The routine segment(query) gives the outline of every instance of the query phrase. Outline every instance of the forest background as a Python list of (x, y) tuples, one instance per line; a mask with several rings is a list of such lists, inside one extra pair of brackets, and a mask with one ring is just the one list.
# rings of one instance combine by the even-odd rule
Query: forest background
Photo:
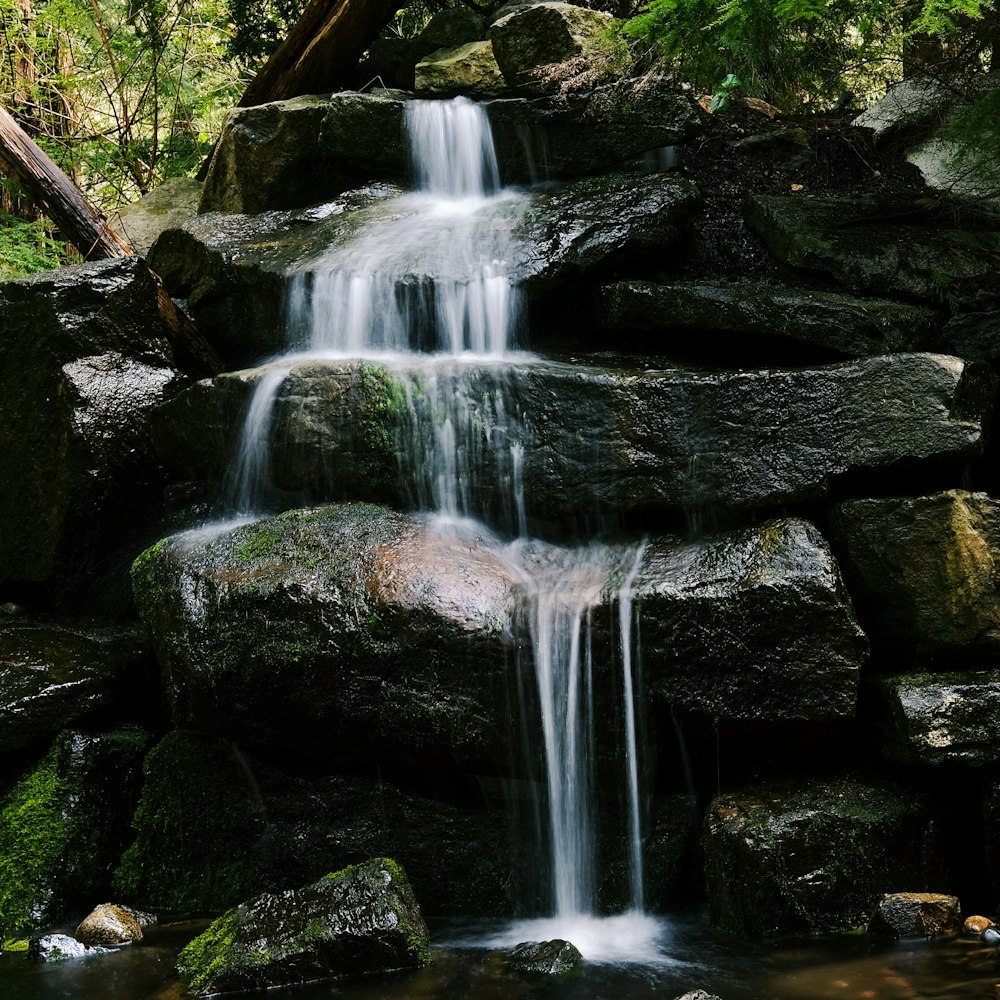
[[(193, 176), (214, 145), (228, 111), (301, 14), (307, 0), (0, 0), (0, 103), (101, 210), (109, 216), (172, 177)], [(952, 127), (973, 169), (993, 172), (1000, 161), (1000, 47), (1000, 18), (991, 0), (655, 0), (591, 0), (585, 4), (608, 10), (616, 17), (607, 48), (627, 73), (668, 69), (701, 93), (714, 94), (719, 111), (735, 93), (763, 98), (789, 113), (823, 108), (849, 92), (862, 108), (904, 77), (931, 74), (973, 95)], [(0, 177), (0, 280), (72, 262), (75, 252), (10, 179)], [(398, 10), (382, 34), (404, 38), (415, 36), (438, 9), (466, 5), (488, 12), (500, 4), (482, 0), (416, 0)]]

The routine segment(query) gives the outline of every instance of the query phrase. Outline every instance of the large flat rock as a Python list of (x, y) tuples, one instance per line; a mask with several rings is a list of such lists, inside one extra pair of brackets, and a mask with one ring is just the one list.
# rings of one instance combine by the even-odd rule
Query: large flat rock
[[(526, 359), (477, 365), (443, 359), (387, 365), (373, 362), (305, 360), (292, 364), (276, 392), (270, 424), (270, 463), (276, 487), (315, 500), (348, 498), (398, 501), (413, 497), (419, 469), (399, 466), (396, 453), (413, 454), (413, 441), (426, 442), (446, 416), (457, 429), (468, 427), (469, 482), (480, 483), (487, 505), (498, 489), (497, 451), (478, 443), (476, 424), (460, 423), (462, 411), (504, 412), (506, 442), (520, 447), (523, 490), (528, 516), (538, 520), (659, 508), (759, 508), (824, 496), (840, 474), (931, 460), (954, 460), (979, 455), (982, 448), (982, 418), (990, 399), (978, 369), (950, 356), (903, 353), (808, 369), (715, 373), (663, 367), (617, 368)], [(227, 374), (197, 384), (159, 411), (157, 442), (163, 461), (187, 478), (220, 478), (226, 474), (252, 390), (269, 368)], [(466, 513), (484, 514), (474, 496)], [(434, 442), (419, 445), (426, 456)]]

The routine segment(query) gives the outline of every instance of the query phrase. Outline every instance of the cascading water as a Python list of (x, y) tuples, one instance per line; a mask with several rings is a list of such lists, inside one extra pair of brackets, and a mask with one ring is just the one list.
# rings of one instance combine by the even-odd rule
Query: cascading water
[[(407, 112), (417, 190), (396, 200), (384, 218), (295, 278), (290, 295), (290, 329), (300, 332), (292, 353), (274, 362), (258, 384), (250, 402), (230, 501), (233, 512), (248, 517), (260, 497), (269, 466), (265, 451), (273, 404), (285, 376), (299, 359), (362, 358), (385, 365), (406, 391), (406, 411), (398, 444), (402, 490), (416, 508), (434, 512), (443, 531), (460, 519), (479, 518), (513, 539), (507, 547), (509, 567), (523, 589), (543, 736), (553, 924), (516, 926), (505, 939), (516, 941), (540, 934), (571, 938), (588, 958), (649, 958), (661, 926), (642, 914), (642, 859), (635, 709), (637, 700), (631, 593), (642, 559), (642, 549), (595, 544), (567, 550), (528, 539), (521, 476), (525, 429), (530, 418), (514, 402), (504, 373), (513, 359), (530, 364), (531, 355), (516, 353), (522, 318), (521, 293), (511, 276), (518, 249), (513, 232), (529, 201), (525, 194), (500, 188), (496, 157), (485, 112), (461, 97), (451, 102), (410, 101)], [(590, 634), (590, 616), (611, 597), (617, 603), (628, 798), (627, 842), (632, 902), (630, 913), (611, 922), (594, 917), (596, 819), (594, 766), (595, 660)]]

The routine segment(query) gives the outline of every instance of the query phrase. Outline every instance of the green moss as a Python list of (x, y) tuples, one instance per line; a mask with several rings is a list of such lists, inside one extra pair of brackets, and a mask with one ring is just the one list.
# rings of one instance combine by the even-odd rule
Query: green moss
[(70, 790), (59, 772), (63, 746), (58, 741), (33, 770), (29, 771), (5, 798), (0, 809), (0, 922), (8, 933), (26, 930), (37, 924), (42, 912), (47, 881), (58, 865), (73, 825), (64, 821), (63, 808)]
[(211, 982), (212, 977), (218, 970), (231, 961), (231, 954), (238, 922), (237, 910), (233, 910), (224, 914), (210, 925), (204, 932), (189, 943), (178, 955), (177, 970), (191, 992), (197, 992)]
[(142, 552), (133, 562), (131, 570), (131, 579), (134, 597), (141, 615), (148, 625), (147, 615), (160, 606), (161, 602), (157, 596), (157, 591), (161, 562), (170, 542), (170, 537), (161, 540)]
[(233, 561), (239, 564), (246, 564), (266, 558), (274, 553), (278, 546), (280, 537), (278, 533), (267, 521), (240, 529), (241, 539), (233, 548), (232, 555)]
[(376, 463), (394, 462), (397, 450), (397, 435), (400, 422), (407, 409), (407, 390), (405, 384), (392, 376), (384, 366), (362, 361), (357, 368), (362, 400), (358, 410), (358, 425), (363, 445)]
[(28, 952), (29, 942), (28, 938), (19, 938), (17, 939), (7, 939), (2, 942), (2, 951), (11, 952), (24, 953)]

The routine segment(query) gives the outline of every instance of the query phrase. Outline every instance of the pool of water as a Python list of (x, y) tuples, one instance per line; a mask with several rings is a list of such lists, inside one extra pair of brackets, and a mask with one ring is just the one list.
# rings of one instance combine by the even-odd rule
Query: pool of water
[[(638, 1000), (642, 998), (672, 998), (699, 987), (728, 1000), (991, 1000), (1000, 997), (1000, 952), (975, 940), (914, 941), (890, 945), (875, 944), (863, 936), (850, 936), (785, 945), (756, 946), (732, 940), (712, 929), (697, 915), (665, 920), (662, 955), (655, 962), (589, 961), (565, 980), (541, 982), (510, 972), (502, 951), (482, 944), (502, 938), (505, 928), (459, 924), (435, 929), (434, 962), (426, 970), (244, 994), (253, 1000), (317, 1000), (334, 997), (348, 1000), (518, 1000)], [(99, 956), (44, 965), (32, 964), (23, 954), (7, 953), (0, 957), (0, 996), (6, 1000), (180, 1000), (184, 993), (173, 972), (176, 953), (205, 924), (186, 924), (154, 929), (140, 945)]]

